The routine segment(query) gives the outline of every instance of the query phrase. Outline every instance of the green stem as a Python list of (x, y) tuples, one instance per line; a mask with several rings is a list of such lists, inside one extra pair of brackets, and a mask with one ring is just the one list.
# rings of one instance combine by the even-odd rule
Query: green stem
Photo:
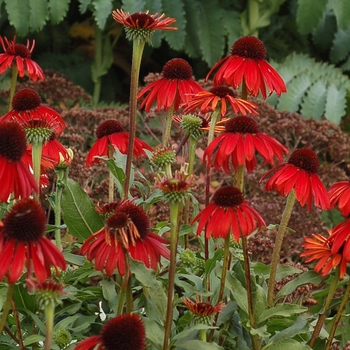
[(95, 54), (94, 63), (96, 75), (94, 78), (94, 89), (92, 99), (92, 106), (95, 107), (97, 106), (99, 101), (101, 89), (101, 75), (98, 73), (102, 71), (102, 31), (95, 22)]
[(163, 143), (163, 147), (167, 147), (171, 137), (171, 130), (173, 118), (174, 108), (174, 102), (170, 108), (169, 108), (167, 116), (166, 125), (164, 133)]
[(208, 138), (207, 145), (208, 145), (213, 141), (215, 132), (215, 127), (217, 123), (220, 119), (220, 109), (217, 109), (212, 113), (211, 118), (210, 125), (208, 134)]
[(18, 69), (16, 64), (13, 64), (12, 67), (12, 72), (11, 85), (10, 90), (8, 107), (8, 111), (11, 111), (12, 109), (12, 100), (15, 93), (17, 80), (18, 76)]
[(52, 335), (53, 331), (54, 321), (54, 314), (55, 306), (53, 302), (49, 302), (45, 307), (46, 327), (46, 335), (45, 346), (45, 350), (51, 350)]
[(0, 335), (1, 333), (7, 320), (8, 314), (11, 307), (11, 303), (15, 285), (16, 284), (12, 283), (8, 285), (6, 300), (4, 305), (2, 315), (0, 321)]
[(244, 191), (244, 176), (245, 166), (239, 166), (235, 175), (235, 187), (239, 189), (243, 194)]
[(295, 201), (296, 196), (294, 189), (288, 195), (286, 204), (277, 233), (275, 244), (272, 257), (270, 273), (268, 285), (268, 304), (271, 308), (274, 304), (274, 290), (275, 280), (277, 272), (277, 268), (280, 258), (280, 253), (283, 241), (284, 235), (286, 231), (288, 223), (290, 219)]
[(316, 325), (313, 332), (309, 345), (312, 348), (314, 345), (316, 339), (317, 339), (322, 328), (326, 317), (327, 317), (327, 312), (338, 286), (339, 279), (340, 273), (340, 268), (341, 267), (337, 266), (335, 276), (334, 276), (325, 302), (322, 314), (320, 314)]
[(189, 139), (189, 146), (188, 165), (188, 174), (191, 175), (192, 175), (194, 167), (195, 158), (195, 154), (197, 145), (197, 139), (194, 138), (190, 136)]
[(207, 333), (206, 329), (203, 329), (199, 330), (199, 332), (200, 340), (204, 342), (207, 342)]
[(248, 0), (247, 12), (248, 20), (248, 33), (244, 33), (244, 35), (249, 35), (258, 36), (259, 33), (257, 29), (256, 25), (259, 21), (260, 17), (259, 8), (259, 2), (255, 0)]
[(349, 279), (347, 287), (340, 305), (332, 325), (331, 331), (330, 331), (327, 344), (326, 345), (325, 350), (329, 350), (331, 348), (332, 342), (333, 339), (339, 323), (342, 316), (342, 314), (350, 295), (350, 279)]
[(170, 204), (170, 221), (171, 227), (170, 250), (170, 257), (168, 277), (167, 309), (164, 337), (163, 350), (167, 350), (168, 349), (171, 330), (173, 314), (173, 305), (174, 291), (175, 277), (176, 259), (178, 239), (179, 227), (178, 221), (180, 202), (174, 202)]
[[(109, 203), (112, 203), (114, 200), (114, 179), (113, 175), (111, 171), (109, 171), (109, 198)], [(109, 157), (109, 158), (114, 160), (112, 146), (109, 146), (109, 151), (108, 149)]]
[(33, 169), (35, 181), (36, 181), (38, 185), (39, 191), (35, 196), (36, 199), (39, 203), (41, 185), (40, 187), (41, 166), (42, 147), (42, 143), (36, 142), (35, 141), (32, 145), (32, 155)]
[(133, 47), (132, 62), (131, 73), (130, 92), (129, 111), (129, 140), (125, 173), (126, 178), (124, 185), (124, 198), (128, 199), (130, 181), (131, 169), (136, 127), (137, 98), (138, 86), (139, 74), (142, 56), (145, 44), (145, 41), (137, 40), (133, 40)]

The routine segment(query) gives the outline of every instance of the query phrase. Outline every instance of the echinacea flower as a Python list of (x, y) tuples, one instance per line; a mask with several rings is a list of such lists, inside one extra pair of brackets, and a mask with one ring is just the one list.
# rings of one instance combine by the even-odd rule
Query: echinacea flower
[(72, 155), (73, 155), (71, 150), (69, 150), (62, 145), (57, 138), (56, 134), (53, 132), (50, 137), (44, 144), (42, 148), (42, 156), (52, 160), (54, 166), (56, 167), (60, 165), (61, 164), (65, 164), (65, 166), (69, 166), (72, 160)]
[[(100, 159), (95, 157), (109, 156), (109, 146), (114, 152), (114, 148), (118, 149), (122, 154), (126, 154), (128, 149), (129, 138), (129, 134), (125, 132), (122, 126), (118, 121), (114, 120), (107, 120), (100, 124), (96, 131), (97, 140), (96, 141), (90, 150), (87, 156), (86, 163), (86, 167), (91, 165), (100, 163)], [(135, 138), (133, 156), (137, 158), (140, 158), (146, 155), (145, 150), (151, 150), (150, 146), (139, 138)]]
[(53, 109), (41, 103), (41, 99), (39, 95), (35, 90), (29, 88), (25, 88), (15, 93), (12, 102), (12, 110), (7, 113), (3, 118), (3, 120), (16, 120), (32, 133), (27, 135), (32, 139), (38, 138), (46, 141), (50, 137), (53, 132), (60, 135), (66, 127), (66, 124), (60, 114)]
[(79, 344), (75, 346), (74, 350), (113, 350), (117, 349), (126, 350), (146, 350), (146, 333), (144, 324), (140, 316), (136, 314), (123, 314), (108, 321), (103, 327), (99, 335), (92, 336), (80, 342)]
[(190, 98), (187, 103), (184, 104), (184, 108), (183, 113), (192, 113), (199, 109), (203, 113), (212, 112), (217, 109), (220, 111), (221, 117), (224, 117), (227, 111), (227, 107), (230, 106), (235, 114), (239, 113), (243, 115), (247, 115), (248, 113), (254, 116), (258, 115), (257, 106), (253, 103), (236, 97), (234, 91), (230, 88), (226, 86), (214, 86), (208, 91), (204, 90), (199, 92), (195, 95)]
[(225, 238), (231, 233), (238, 242), (241, 237), (246, 237), (256, 230), (266, 226), (265, 222), (258, 212), (248, 204), (247, 200), (244, 200), (242, 192), (238, 188), (230, 186), (226, 186), (217, 190), (214, 194), (211, 203), (198, 213), (192, 221), (192, 225), (198, 220), (197, 235), (199, 235), (204, 228), (206, 238), (212, 237), (217, 238)]
[(206, 149), (203, 156), (203, 162), (209, 167), (213, 167), (218, 171), (223, 171), (230, 174), (230, 163), (236, 171), (239, 166), (246, 166), (248, 172), (252, 172), (257, 166), (256, 152), (262, 157), (264, 161), (263, 165), (269, 164), (273, 166), (276, 157), (279, 163), (283, 162), (284, 154), (290, 153), (282, 144), (272, 137), (259, 131), (259, 126), (256, 120), (247, 116), (239, 116), (228, 120), (225, 124), (225, 131), (216, 137), (209, 145)]
[(26, 45), (16, 43), (16, 37), (10, 42), (6, 37), (4, 38), (0, 37), (0, 42), (4, 52), (0, 54), (0, 74), (4, 73), (6, 69), (11, 68), (14, 63), (17, 67), (18, 71), (20, 77), (24, 77), (26, 71), (31, 80), (35, 82), (39, 79), (42, 81), (44, 80), (44, 74), (41, 68), (36, 62), (31, 59), (31, 55), (33, 51), (35, 44), (35, 40), (33, 40), (31, 47), (28, 39)]
[(190, 96), (204, 90), (198, 83), (194, 81), (193, 76), (192, 68), (186, 60), (179, 58), (173, 58), (164, 65), (161, 78), (151, 83), (145, 87), (137, 94), (137, 100), (146, 95), (139, 108), (144, 108), (148, 113), (154, 102), (156, 102), (158, 113), (163, 109), (166, 111), (173, 107), (175, 112), (178, 110), (181, 103), (187, 102)]
[(332, 235), (328, 238), (328, 242), (331, 246), (331, 253), (335, 255), (337, 254), (341, 254), (347, 262), (350, 262), (350, 219), (346, 219), (334, 227), (332, 231)]
[(27, 147), (26, 144), (26, 135), (24, 129), (16, 122), (5, 121), (1, 120), (0, 123), (0, 182), (1, 186), (0, 193), (0, 202), (7, 202), (11, 193), (15, 199), (22, 198), (22, 199), (27, 198), (34, 192), (38, 192), (38, 186), (30, 169), (28, 163), (24, 159)]
[(327, 191), (317, 174), (319, 169), (319, 161), (315, 152), (307, 148), (295, 150), (291, 155), (287, 163), (280, 164), (269, 171), (260, 179), (260, 182), (272, 173), (274, 174), (271, 177), (267, 182), (265, 186), (265, 190), (274, 190), (286, 197), (292, 190), (295, 190), (296, 199), (298, 200), (301, 206), (308, 204), (308, 211), (310, 211), (312, 203), (316, 206), (324, 210), (330, 209), (330, 203)]
[(302, 257), (306, 257), (305, 264), (314, 261), (318, 261), (314, 268), (317, 273), (321, 273), (322, 277), (324, 277), (330, 272), (332, 268), (339, 266), (340, 270), (340, 274), (339, 278), (342, 280), (346, 273), (346, 266), (348, 261), (344, 257), (342, 251), (337, 252), (333, 253), (332, 250), (333, 243), (332, 230), (329, 231), (330, 236), (328, 237), (318, 234), (312, 234), (312, 238), (308, 237), (304, 238), (305, 243), (302, 246), (304, 250), (300, 255)]
[[(248, 36), (238, 39), (231, 48), (231, 55), (225, 57), (215, 64), (207, 75), (207, 79), (216, 68), (220, 67), (214, 76), (213, 85), (220, 85), (225, 84), (236, 89), (244, 82), (247, 88), (247, 92), (253, 96), (257, 96), (260, 92), (264, 99), (274, 91), (278, 96), (287, 91), (286, 86), (283, 80), (276, 70), (266, 61), (266, 50), (263, 43), (257, 38), (253, 36)], [(268, 91), (265, 90), (267, 86)]]
[(334, 184), (329, 188), (328, 192), (330, 200), (330, 204), (332, 208), (333, 207), (337, 206), (337, 207), (343, 216), (347, 217), (350, 213), (350, 181), (348, 180), (346, 181), (341, 181)]
[(168, 26), (176, 22), (176, 19), (167, 17), (165, 17), (165, 14), (158, 16), (158, 12), (152, 15), (148, 15), (149, 11), (143, 12), (138, 12), (131, 15), (127, 12), (125, 12), (121, 9), (118, 9), (112, 12), (112, 16), (115, 21), (123, 25), (125, 29), (127, 38), (130, 40), (136, 40), (150, 41), (152, 33), (156, 30), (177, 30), (177, 27), (170, 27)]
[(41, 206), (34, 199), (25, 199), (17, 202), (3, 219), (3, 226), (0, 227), (0, 254), (1, 258), (0, 271), (0, 281), (6, 276), (9, 283), (15, 283), (21, 276), (25, 266), (28, 280), (34, 274), (39, 282), (43, 282), (49, 277), (51, 277), (51, 267), (55, 268), (57, 274), (59, 269), (66, 270), (66, 262), (61, 252), (49, 239), (44, 236), (46, 225), (46, 216)]
[(150, 225), (149, 220), (144, 210), (139, 206), (128, 200), (124, 200), (117, 202), (108, 204), (99, 209), (99, 213), (108, 215), (106, 222), (104, 227), (89, 237), (83, 244), (80, 250), (80, 254), (86, 255), (89, 261), (95, 260), (95, 269), (101, 271), (105, 271), (108, 276), (113, 276), (115, 268), (118, 268), (119, 274), (124, 275), (125, 269), (123, 249), (127, 250), (132, 259), (143, 262), (146, 267), (156, 270), (161, 256), (169, 259), (169, 250), (163, 245), (168, 243), (167, 240), (155, 234), (150, 232)]
[(62, 290), (64, 289), (64, 285), (51, 279), (39, 282), (32, 278), (27, 281), (27, 286), (34, 292), (40, 306), (44, 308), (47, 306), (55, 306), (62, 303), (62, 296), (66, 293)]

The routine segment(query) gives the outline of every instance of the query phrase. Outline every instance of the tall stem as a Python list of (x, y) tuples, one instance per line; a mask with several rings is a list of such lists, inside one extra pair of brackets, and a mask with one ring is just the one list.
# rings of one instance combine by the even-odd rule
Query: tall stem
[[(113, 175), (111, 171), (109, 171), (109, 192), (108, 190), (109, 196), (109, 203), (112, 203), (114, 200), (114, 179)], [(109, 158), (113, 158), (113, 151), (111, 146), (109, 146), (109, 151), (108, 149), (109, 157)]]
[(2, 315), (0, 321), (0, 335), (1, 333), (7, 320), (8, 314), (11, 307), (11, 303), (15, 285), (16, 284), (12, 283), (8, 285), (7, 292), (6, 300), (4, 305)]
[(332, 301), (338, 285), (340, 273), (340, 267), (338, 266), (336, 270), (336, 273), (334, 277), (330, 286), (329, 292), (327, 295), (326, 301), (325, 301), (322, 314), (320, 314), (316, 325), (313, 332), (309, 345), (312, 348), (314, 345), (316, 339), (317, 339), (322, 328), (325, 320), (327, 316), (327, 312)]
[(42, 147), (42, 143), (36, 142), (35, 141), (32, 145), (32, 157), (33, 167), (34, 177), (38, 185), (39, 191), (35, 196), (36, 199), (39, 203), (40, 199), (40, 190), (41, 186), (40, 186), (41, 166)]
[(93, 108), (97, 106), (99, 101), (101, 88), (101, 76), (99, 73), (102, 69), (102, 31), (95, 22), (95, 56), (94, 60), (95, 70), (96, 74), (94, 78), (94, 89), (92, 98), (92, 102)]
[(133, 40), (133, 47), (132, 62), (131, 73), (130, 93), (129, 110), (129, 140), (125, 173), (126, 177), (124, 185), (124, 198), (128, 199), (130, 181), (131, 169), (136, 127), (137, 98), (138, 86), (139, 74), (142, 56), (143, 50), (145, 45), (145, 41), (137, 40)]
[(167, 350), (169, 346), (169, 341), (171, 330), (173, 314), (173, 306), (174, 288), (175, 278), (176, 258), (178, 239), (179, 227), (178, 218), (180, 202), (174, 202), (170, 204), (170, 221), (171, 227), (170, 250), (170, 257), (168, 277), (167, 309), (164, 337), (163, 350)]
[(275, 245), (273, 252), (270, 273), (268, 285), (268, 304), (271, 308), (274, 303), (274, 288), (275, 280), (277, 272), (277, 268), (280, 258), (280, 253), (283, 241), (284, 235), (286, 231), (288, 223), (290, 219), (295, 201), (295, 192), (293, 189), (288, 195), (286, 204), (281, 220), (278, 230), (276, 238)]
[(18, 76), (18, 69), (16, 64), (13, 64), (12, 67), (12, 72), (11, 85), (10, 90), (8, 107), (8, 111), (11, 111), (12, 109), (12, 100), (15, 93), (17, 80)]
[(50, 350), (51, 348), (52, 337), (54, 322), (54, 311), (55, 307), (53, 302), (49, 302), (45, 307), (46, 327), (46, 335), (45, 346), (45, 350)]
[(167, 116), (166, 124), (163, 141), (163, 147), (167, 147), (170, 140), (172, 123), (174, 110), (174, 102), (170, 108), (169, 108)]
[(328, 341), (326, 345), (325, 350), (329, 350), (331, 348), (332, 342), (333, 339), (339, 323), (342, 316), (342, 314), (350, 295), (350, 279), (347, 286), (347, 287), (337, 313), (335, 318), (333, 321), (332, 327), (330, 332), (329, 334)]

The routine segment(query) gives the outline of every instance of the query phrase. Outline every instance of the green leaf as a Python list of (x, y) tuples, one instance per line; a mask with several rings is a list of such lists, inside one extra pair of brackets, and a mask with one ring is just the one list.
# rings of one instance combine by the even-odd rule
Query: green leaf
[(331, 2), (335, 16), (336, 16), (338, 27), (341, 29), (345, 29), (349, 27), (350, 25), (350, 19), (349, 15), (350, 11), (350, 2), (347, 0), (333, 0)]
[(262, 323), (271, 318), (279, 316), (284, 317), (290, 317), (296, 314), (302, 313), (308, 311), (307, 307), (304, 307), (300, 305), (294, 304), (289, 304), (285, 303), (287, 304), (280, 304), (266, 310), (260, 314), (257, 315), (257, 320), (258, 324)]
[(276, 301), (283, 296), (291, 294), (297, 288), (302, 285), (307, 284), (318, 284), (322, 281), (322, 277), (317, 273), (313, 271), (310, 270), (303, 273), (283, 286), (283, 288), (277, 293), (276, 297)]
[(38, 31), (42, 29), (46, 22), (48, 14), (48, 5), (47, 0), (29, 0), (30, 14), (30, 25), (29, 23), (30, 28), (34, 31)]
[[(275, 335), (268, 340), (271, 342), (275, 342), (281, 339), (285, 339), (287, 338), (291, 339), (297, 335), (307, 333), (309, 330), (309, 326), (308, 322), (300, 317), (297, 317), (297, 318), (290, 327), (284, 329), (275, 334)], [(280, 319), (276, 319), (271, 322), (275, 321), (279, 325), (281, 321)], [(270, 322), (269, 327), (271, 324)]]
[(326, 118), (335, 124), (339, 125), (342, 117), (346, 114), (346, 92), (343, 87), (339, 88), (333, 83), (329, 88), (327, 92), (326, 105), (325, 110), (325, 114)]
[[(291, 266), (278, 265), (277, 269), (276, 280), (278, 281), (287, 277), (294, 274), (299, 274), (303, 271), (301, 270)], [(268, 279), (270, 274), (270, 266), (259, 262), (255, 262), (257, 263), (252, 263), (251, 265), (255, 274), (262, 275), (264, 279)]]
[(14, 299), (16, 306), (17, 309), (25, 313), (33, 312), (37, 312), (37, 308), (38, 308), (35, 295), (31, 294), (28, 294), (28, 290), (22, 285), (24, 284), (17, 284), (14, 289), (13, 299)]
[[(102, 30), (105, 26), (107, 18), (111, 16), (112, 10), (112, 0), (93, 0), (93, 5), (94, 9), (93, 14), (98, 27)], [(104, 40), (108, 41), (109, 43), (109, 40)], [(108, 35), (107, 38), (108, 39)]]
[(216, 0), (207, 0), (199, 2), (199, 10), (198, 14), (201, 20), (201, 24), (198, 28), (198, 34), (200, 42), (200, 48), (203, 55), (203, 59), (209, 66), (213, 66), (223, 55), (225, 43), (223, 34), (224, 30), (223, 23), (222, 24), (223, 11)]
[(102, 217), (95, 211), (95, 206), (87, 194), (83, 190), (78, 183), (69, 178), (62, 194), (62, 212), (64, 221), (68, 228), (70, 233), (81, 240), (84, 240), (92, 234), (102, 228), (104, 224)]
[(349, 46), (350, 38), (350, 28), (346, 29), (348, 30), (339, 30), (335, 35), (332, 48), (330, 54), (330, 58), (332, 63), (337, 63), (343, 60), (349, 55), (350, 51), (350, 44)]
[(350, 56), (349, 56), (345, 63), (341, 65), (341, 69), (345, 71), (350, 71)]
[(133, 14), (137, 12), (141, 12), (145, 10), (145, 1), (143, 0), (123, 0), (122, 2), (122, 6), (123, 10), (130, 13), (131, 14)]
[(40, 342), (44, 342), (46, 338), (43, 336), (38, 334), (34, 334), (26, 337), (23, 341), (23, 345), (26, 347), (31, 345), (32, 344), (38, 343)]
[(66, 15), (69, 8), (70, 0), (59, 0), (61, 1), (53, 0), (49, 0), (48, 3), (49, 10), (50, 14), (50, 18), (53, 25), (55, 25), (59, 23), (63, 20)]
[(195, 340), (191, 339), (193, 340), (179, 341), (176, 344), (178, 348), (189, 350), (194, 350), (192, 349), (201, 350), (220, 350), (224, 349), (224, 348), (215, 343), (209, 343), (198, 340)]
[(81, 255), (78, 255), (67, 252), (64, 251), (63, 253), (66, 261), (71, 264), (74, 265), (79, 266), (83, 266), (85, 261), (85, 257)]
[[(80, 13), (83, 14), (87, 11), (88, 6), (91, 4), (92, 0), (79, 0), (80, 3), (79, 6)], [(52, 1), (56, 1), (58, 0), (54, 0)]]
[(172, 339), (173, 341), (177, 341), (184, 338), (187, 338), (192, 332), (202, 330), (208, 330), (214, 328), (212, 327), (207, 325), (201, 324), (197, 324), (181, 332), (176, 334)]
[(29, 0), (5, 0), (5, 7), (8, 14), (8, 18), (11, 25), (15, 27), (17, 35), (21, 37), (25, 36), (28, 32), (29, 24), (29, 17), (30, 11)]
[(55, 325), (53, 331), (56, 332), (61, 330), (65, 330), (72, 324), (81, 316), (79, 315), (72, 315), (74, 316), (69, 316), (65, 318), (56, 324)]
[(163, 9), (164, 13), (168, 16), (177, 19), (173, 26), (177, 27), (179, 29), (175, 31), (164, 31), (163, 36), (168, 43), (170, 47), (176, 50), (182, 50), (185, 42), (186, 32), (185, 30), (186, 26), (186, 21), (183, 1), (181, 0), (173, 1), (163, 0)]
[(317, 120), (321, 120), (324, 114), (326, 99), (326, 89), (325, 85), (321, 81), (317, 81), (314, 85), (311, 86), (303, 100), (301, 109), (301, 113), (303, 117), (307, 118), (311, 117)]
[[(158, 13), (159, 15), (163, 13), (164, 12), (162, 6), (162, 1), (160, 0), (145, 0), (145, 9), (149, 10), (149, 14), (153, 14)], [(165, 13), (166, 15), (168, 14), (166, 13)]]
[(107, 280), (105, 279), (100, 281), (100, 284), (102, 288), (103, 297), (107, 300), (109, 304), (114, 304), (117, 296), (116, 290), (116, 286), (115, 283), (111, 280)]
[(307, 345), (302, 344), (299, 342), (293, 339), (282, 339), (278, 341), (271, 346), (270, 346), (265, 349), (272, 350), (310, 350), (311, 348)]
[(240, 15), (238, 12), (232, 11), (224, 11), (222, 15), (222, 21), (225, 32), (227, 37), (228, 49), (229, 51), (235, 41), (242, 37), (242, 29)]
[(102, 61), (100, 65), (98, 67), (96, 60), (93, 63), (91, 67), (92, 78), (93, 82), (97, 83), (99, 78), (107, 74), (107, 73), (113, 62), (113, 51), (108, 34), (102, 37)]
[(296, 21), (297, 22), (298, 28), (301, 34), (308, 34), (312, 32), (316, 29), (318, 24), (322, 17), (323, 13), (326, 9), (327, 0), (309, 1), (311, 0), (298, 0), (298, 5)]
[(247, 290), (246, 292), (246, 290), (242, 285), (240, 281), (234, 277), (231, 273), (227, 273), (227, 278), (226, 278), (228, 283), (227, 287), (231, 289), (231, 292), (235, 301), (236, 301), (239, 307), (248, 315)]
[(322, 20), (320, 21), (318, 26), (316, 30), (313, 34), (313, 41), (314, 43), (321, 51), (328, 52), (330, 47), (332, 47), (335, 33), (338, 31), (336, 20), (333, 14), (324, 13)]
[(184, 4), (186, 20), (186, 24), (185, 31), (186, 32), (185, 43), (184, 49), (188, 56), (192, 58), (196, 58), (201, 56), (201, 52), (200, 48), (199, 41), (200, 40), (198, 35), (199, 27), (202, 25), (200, 16), (199, 15), (199, 5), (197, 0), (193, 0), (189, 1), (185, 1)]

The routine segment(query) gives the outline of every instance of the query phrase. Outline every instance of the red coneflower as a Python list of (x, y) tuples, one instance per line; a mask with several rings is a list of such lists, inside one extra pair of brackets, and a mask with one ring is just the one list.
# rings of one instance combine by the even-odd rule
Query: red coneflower
[(102, 328), (100, 335), (92, 336), (80, 342), (74, 349), (77, 350), (113, 350), (117, 349), (128, 350), (146, 350), (146, 335), (144, 323), (139, 315), (135, 314), (123, 314), (108, 321)]
[(336, 183), (332, 185), (328, 191), (330, 202), (331, 207), (337, 206), (342, 215), (346, 217), (350, 214), (350, 181), (348, 180), (346, 181), (341, 181)]
[(1, 185), (0, 196), (0, 202), (6, 202), (12, 193), (15, 199), (20, 198), (27, 198), (34, 192), (38, 192), (38, 186), (33, 175), (30, 171), (28, 163), (23, 158), (26, 153), (26, 137), (25, 132), (19, 124), (15, 122), (9, 122), (1, 120), (0, 123), (0, 181)]
[(244, 200), (242, 192), (238, 188), (230, 186), (219, 188), (213, 195), (212, 201), (208, 206), (198, 213), (192, 221), (192, 224), (198, 220), (197, 236), (205, 229), (206, 239), (213, 235), (214, 239), (219, 237), (226, 238), (231, 232), (237, 241), (243, 236), (249, 236), (254, 230), (259, 229), (266, 225), (263, 219), (257, 211), (248, 205), (248, 201)]
[(31, 55), (35, 45), (35, 40), (33, 40), (31, 47), (28, 39), (26, 46), (21, 44), (16, 44), (16, 37), (10, 42), (6, 37), (4, 38), (0, 37), (0, 42), (4, 52), (0, 54), (0, 74), (3, 74), (7, 68), (11, 68), (13, 64), (16, 64), (18, 71), (20, 77), (24, 77), (26, 71), (28, 74), (29, 78), (35, 82), (39, 79), (42, 81), (44, 80), (44, 74), (42, 70), (38, 64), (31, 59)]
[(236, 96), (233, 90), (226, 86), (214, 86), (208, 91), (203, 90), (199, 92), (194, 96), (190, 97), (187, 103), (184, 104), (184, 113), (193, 113), (199, 108), (202, 113), (206, 113), (210, 111), (214, 111), (218, 108), (222, 117), (226, 115), (228, 105), (230, 106), (235, 114), (239, 113), (243, 115), (249, 114), (256, 116), (258, 115), (257, 106), (253, 103), (236, 97)]
[(331, 253), (335, 255), (337, 254), (341, 254), (347, 262), (350, 262), (350, 238), (349, 240), (350, 234), (350, 219), (346, 219), (334, 227), (332, 231), (332, 235), (328, 238), (328, 242), (331, 246)]
[(188, 62), (180, 58), (173, 58), (164, 65), (161, 78), (151, 83), (142, 89), (137, 95), (137, 99), (139, 99), (146, 94), (147, 95), (142, 102), (140, 108), (144, 108), (147, 113), (156, 101), (158, 113), (163, 109), (166, 111), (173, 106), (175, 112), (178, 110), (181, 103), (187, 102), (190, 96), (204, 90), (198, 83), (193, 80), (193, 74), (192, 69)]
[(308, 263), (314, 261), (318, 261), (314, 269), (317, 273), (321, 273), (322, 277), (324, 277), (330, 272), (333, 267), (340, 266), (340, 274), (339, 278), (342, 280), (346, 273), (346, 266), (348, 261), (343, 257), (343, 252), (332, 252), (333, 240), (332, 234), (333, 236), (332, 230), (329, 231), (330, 236), (328, 238), (322, 235), (318, 234), (312, 234), (313, 238), (309, 237), (304, 238), (305, 242), (302, 246), (304, 248), (304, 252), (299, 255), (302, 257), (307, 257), (304, 263)]
[[(50, 137), (52, 132), (59, 134), (61, 134), (66, 127), (66, 124), (59, 113), (50, 107), (41, 104), (41, 99), (38, 93), (32, 89), (26, 88), (17, 92), (14, 96), (12, 102), (12, 110), (7, 113), (3, 118), (5, 120), (14, 120), (19, 122), (27, 129), (40, 129), (40, 131), (33, 131), (33, 135), (30, 137), (43, 137), (47, 139)], [(42, 132), (44, 135), (40, 136)]]
[(231, 55), (225, 57), (215, 64), (208, 74), (207, 79), (216, 68), (220, 66), (214, 77), (213, 85), (220, 85), (225, 84), (237, 89), (244, 81), (249, 94), (256, 96), (261, 93), (264, 99), (267, 97), (266, 86), (267, 86), (269, 96), (274, 90), (278, 96), (287, 91), (284, 81), (274, 68), (266, 61), (266, 50), (262, 42), (257, 38), (253, 36), (246, 36), (236, 41), (231, 48)]
[(225, 124), (225, 131), (214, 139), (205, 150), (203, 157), (204, 163), (209, 167), (213, 166), (218, 171), (223, 171), (230, 174), (230, 163), (236, 171), (239, 166), (246, 166), (248, 172), (251, 172), (256, 168), (257, 162), (255, 155), (256, 152), (260, 154), (264, 160), (264, 165), (269, 164), (274, 165), (275, 156), (279, 163), (283, 161), (284, 155), (289, 153), (287, 149), (273, 137), (259, 131), (258, 123), (253, 118), (246, 116), (239, 116), (229, 120)]
[(41, 206), (34, 199), (25, 199), (17, 202), (3, 219), (3, 226), (0, 227), (0, 254), (2, 258), (0, 266), (0, 281), (7, 275), (8, 283), (15, 283), (21, 276), (25, 266), (28, 279), (34, 273), (38, 281), (42, 282), (51, 276), (51, 267), (55, 267), (57, 274), (59, 269), (66, 270), (66, 262), (61, 252), (49, 239), (44, 236), (46, 225), (46, 216)]
[(72, 160), (72, 152), (70, 155), (68, 150), (59, 142), (55, 133), (52, 133), (49, 139), (44, 144), (42, 150), (42, 156), (47, 158), (53, 161), (53, 165), (56, 167), (62, 163), (63, 163), (67, 166), (69, 166)]
[(302, 206), (308, 203), (308, 211), (311, 211), (312, 199), (313, 197), (315, 206), (321, 207), (324, 211), (330, 208), (330, 203), (327, 191), (317, 174), (319, 169), (319, 161), (317, 155), (310, 148), (296, 149), (291, 155), (287, 163), (281, 164), (267, 172), (260, 180), (260, 182), (273, 172), (272, 177), (266, 182), (265, 190), (269, 190), (276, 189), (276, 191), (286, 197), (294, 188), (295, 192), (296, 198)]
[(125, 268), (123, 250), (125, 248), (133, 259), (144, 263), (146, 267), (156, 270), (161, 255), (169, 260), (169, 250), (163, 245), (168, 243), (167, 240), (155, 234), (150, 232), (150, 226), (148, 217), (142, 208), (136, 205), (132, 201), (126, 200), (108, 204), (97, 210), (101, 213), (109, 215), (103, 228), (89, 237), (83, 244), (80, 250), (80, 254), (86, 255), (89, 261), (95, 260), (95, 269), (101, 271), (105, 271), (108, 276), (113, 275), (117, 266), (120, 275), (125, 275)]
[[(97, 139), (87, 155), (86, 164), (87, 167), (93, 164), (99, 164), (101, 160), (95, 157), (109, 156), (109, 147), (113, 147), (112, 149), (114, 152), (114, 148), (118, 149), (122, 154), (126, 154), (127, 152), (129, 140), (129, 134), (125, 132), (122, 126), (118, 121), (114, 120), (106, 120), (97, 128), (96, 133)], [(138, 158), (142, 157), (146, 155), (145, 150), (151, 150), (150, 146), (139, 138), (135, 138), (133, 156)]]
[(127, 12), (120, 9), (118, 9), (112, 12), (112, 16), (115, 21), (125, 26), (126, 35), (129, 40), (139, 39), (149, 41), (152, 33), (156, 30), (177, 30), (177, 27), (170, 27), (168, 26), (176, 22), (176, 19), (172, 18), (165, 17), (165, 14), (158, 16), (158, 12), (152, 15), (148, 15), (149, 11), (135, 13), (131, 15)]

